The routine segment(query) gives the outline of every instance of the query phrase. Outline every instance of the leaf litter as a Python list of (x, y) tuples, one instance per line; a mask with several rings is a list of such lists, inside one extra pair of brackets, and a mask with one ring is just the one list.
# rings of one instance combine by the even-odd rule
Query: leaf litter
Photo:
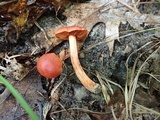
[[(25, 64), (18, 61), (16, 57), (11, 59), (9, 64), (3, 60), (9, 60), (2, 57), (1, 69), (0, 73), (8, 78), (11, 78), (19, 81), (24, 85), (19, 84), (17, 88), (20, 92), (24, 94), (29, 97), (28, 94), (24, 93), (22, 89), (18, 89), (28, 85), (35, 86), (31, 81), (25, 80), (25, 75), (32, 74), (30, 70), (23, 66), (27, 64), (33, 68), (37, 59), (37, 55), (41, 54), (45, 52), (49, 52), (53, 50), (62, 44), (62, 48), (55, 50), (58, 53), (66, 49), (67, 45), (60, 40), (55, 38), (54, 31), (58, 28), (63, 25), (78, 25), (86, 27), (90, 32), (97, 33), (91, 30), (96, 27), (97, 24), (103, 23), (105, 27), (104, 37), (100, 37), (101, 41), (97, 36), (97, 41), (91, 36), (82, 42), (78, 42), (78, 48), (80, 52), (85, 54), (83, 59), (90, 60), (89, 58), (85, 59), (87, 55), (93, 53), (98, 53), (97, 55), (103, 56), (104, 65), (101, 70), (99, 67), (97, 69), (101, 74), (110, 79), (111, 83), (110, 82), (106, 84), (102, 82), (102, 86), (106, 86), (107, 87), (103, 90), (107, 90), (111, 97), (110, 102), (108, 98), (107, 103), (115, 103), (110, 107), (106, 106), (102, 108), (104, 98), (102, 95), (96, 96), (89, 93), (88, 92), (89, 96), (92, 96), (92, 99), (87, 98), (83, 98), (82, 101), (85, 102), (89, 101), (89, 105), (87, 106), (74, 100), (70, 104), (69, 109), (76, 106), (77, 110), (70, 113), (67, 108), (67, 101), (71, 99), (74, 95), (72, 89), (72, 84), (76, 83), (71, 81), (76, 78), (72, 74), (64, 73), (70, 76), (66, 78), (71, 80), (70, 84), (67, 80), (59, 86), (61, 91), (62, 89), (65, 94), (59, 94), (61, 97), (58, 102), (61, 103), (55, 106), (58, 106), (68, 112), (62, 112), (61, 114), (71, 119), (75, 118), (76, 114), (78, 114), (77, 118), (79, 118), (83, 112), (77, 112), (80, 107), (87, 107), (87, 109), (91, 108), (92, 110), (90, 113), (86, 112), (90, 116), (84, 116), (90, 119), (95, 118), (99, 119), (104, 118), (109, 118), (113, 119), (120, 118), (120, 119), (129, 118), (133, 119), (138, 113), (145, 117), (158, 117), (156, 111), (151, 115), (145, 116), (146, 114), (141, 113), (137, 112), (140, 106), (135, 102), (138, 98), (139, 93), (135, 93), (138, 87), (142, 90), (141, 95), (146, 88), (138, 85), (138, 81), (144, 84), (143, 78), (141, 71), (143, 71), (142, 67), (138, 70), (137, 68), (131, 65), (132, 61), (128, 61), (127, 69), (131, 69), (133, 67), (132, 75), (131, 77), (128, 70), (128, 77), (132, 78), (130, 80), (131, 84), (124, 84), (120, 81), (116, 82), (116, 75), (113, 74), (114, 70), (117, 68), (119, 60), (121, 62), (128, 59), (123, 58), (122, 60), (119, 59), (129, 54), (122, 51), (128, 44), (134, 48), (134, 54), (131, 54), (128, 60), (135, 59), (146, 62), (147, 58), (143, 60), (141, 52), (146, 50), (146, 48), (136, 51), (138, 45), (140, 47), (146, 43), (156, 45), (149, 50), (155, 54), (157, 54), (153, 50), (157, 48), (158, 44), (158, 40), (159, 38), (154, 35), (159, 35), (159, 26), (158, 28), (160, 17), (158, 13), (157, 15), (151, 14), (145, 14), (140, 12), (138, 8), (141, 4), (138, 2), (133, 4), (131, 0), (123, 1), (118, 0), (106, 1), (101, 0), (97, 1), (93, 1), (84, 3), (76, 3), (70, 7), (68, 6), (64, 6), (65, 4), (69, 5), (71, 3), (68, 1), (60, 1), (60, 3), (56, 4), (49, 1), (46, 3), (55, 6), (56, 14), (57, 16), (61, 9), (66, 10), (61, 15), (66, 17), (66, 20), (61, 20), (56, 16), (55, 16), (58, 22), (53, 26), (44, 30), (36, 21), (44, 12), (47, 8), (41, 11), (37, 17), (32, 19), (32, 15), (27, 8), (30, 7), (25, 0), (18, 0), (17, 4), (11, 2), (5, 3), (9, 7), (8, 12), (13, 12), (18, 15), (18, 17), (14, 17), (11, 23), (17, 31), (12, 34), (16, 34), (15, 39), (11, 40), (7, 40), (11, 43), (17, 43), (17, 42), (21, 36), (21, 34), (35, 24), (42, 32), (37, 33), (29, 40), (24, 43), (29, 46), (25, 52), (32, 58), (26, 57)], [(151, 105), (151, 108), (157, 108), (157, 100), (159, 93), (154, 85), (153, 79), (146, 80), (151, 82), (151, 88), (149, 88), (149, 93), (152, 89), (152, 94), (157, 96), (152, 98), (148, 94), (144, 93), (144, 101), (139, 101), (143, 106), (147, 106), (145, 99), (150, 99), (151, 103), (153, 102), (154, 106)], [(90, 69), (86, 62), (82, 61), (87, 71), (91, 70), (90, 76), (96, 79), (93, 69), (98, 66), (94, 65), (93, 61), (95, 56), (93, 55)], [(96, 111), (103, 111), (101, 110), (111, 111), (104, 116), (99, 114), (94, 114), (94, 106), (97, 102), (102, 105), (95, 107)], [(33, 95), (39, 96), (38, 98), (42, 100), (43, 97), (36, 93), (37, 87), (33, 88), (34, 92), (32, 92), (27, 87), (24, 91), (30, 91), (32, 95), (30, 96), (31, 101), (34, 100)], [(126, 97), (121, 97), (122, 100), (114, 100), (114, 95), (119, 88), (121, 92), (118, 94), (122, 94)], [(49, 113), (50, 107), (45, 111), (44, 118), (47, 118), (49, 114), (56, 119), (60, 115)], [(94, 40), (90, 45), (93, 47), (83, 47), (90, 40)], [(41, 85), (49, 83), (40, 83), (40, 80), (37, 85), (40, 87), (44, 87), (40, 89), (45, 89), (45, 85)], [(66, 60), (69, 56), (68, 51), (63, 57)], [(3, 96), (3, 102), (8, 97), (8, 94)], [(151, 37), (148, 37), (145, 42), (146, 35), (151, 33)], [(70, 66), (68, 62), (64, 60), (65, 66)], [(11, 32), (7, 32), (7, 33), (11, 39), (12, 36)], [(147, 56), (149, 56), (148, 50), (143, 53)], [(127, 34), (121, 33), (122, 30), (126, 30)], [(66, 67), (66, 71), (70, 71), (70, 67)], [(150, 110), (144, 107), (140, 107), (145, 110), (150, 111)], [(30, 21), (29, 27), (26, 27), (26, 24)], [(129, 31), (130, 29), (134, 31), (139, 31), (133, 33)], [(56, 103), (54, 100), (52, 105), (54, 107)], [(37, 81), (38, 80), (33, 74), (33, 78)], [(66, 88), (61, 88), (66, 85), (70, 85)], [(104, 91), (105, 95), (108, 96), (108, 92)], [(152, 71), (151, 76), (157, 71)], [(122, 106), (117, 106), (120, 101)], [(105, 51), (107, 50), (106, 46), (108, 46), (109, 52)], [(16, 52), (10, 52), (14, 56)], [(58, 107), (55, 107), (54, 111), (58, 110)], [(4, 53), (7, 55), (4, 51), (1, 51), (2, 55)], [(135, 35), (142, 34), (142, 37)], [(128, 25), (126, 28), (120, 27)], [(147, 29), (147, 27), (151, 27), (151, 30)], [(47, 101), (43, 99), (45, 103), (49, 103)], [(62, 74), (59, 79), (63, 78)], [(25, 12), (20, 13), (21, 10)], [(121, 48), (116, 47), (119, 45)], [(29, 4), (35, 4), (35, 2)], [(107, 59), (110, 62), (106, 62)], [(111, 70), (108, 70), (109, 68), (110, 66)], [(119, 85), (120, 87), (114, 87)], [(128, 85), (130, 88), (128, 91)], [(110, 93), (108, 89), (111, 89)], [(141, 78), (136, 77), (137, 75)], [(153, 42), (148, 42), (152, 40)], [(129, 41), (134, 41), (130, 43)], [(135, 66), (137, 65), (135, 61)], [(22, 117), (24, 114), (22, 112)], [(132, 92), (132, 95), (129, 93)], [(67, 114), (70, 114), (68, 117)], [(21, 58), (22, 56), (18, 57)], [(129, 81), (125, 82), (128, 83)]]

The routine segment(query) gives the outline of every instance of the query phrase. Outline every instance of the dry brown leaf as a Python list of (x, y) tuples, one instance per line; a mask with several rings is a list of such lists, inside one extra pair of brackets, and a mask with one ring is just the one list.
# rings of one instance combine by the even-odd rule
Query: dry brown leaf
[[(45, 34), (44, 32), (40, 32), (40, 33), (34, 35), (32, 39), (34, 42), (34, 44), (30, 44), (31, 55), (33, 54), (40, 53), (43, 47), (44, 49), (45, 47), (46, 52), (50, 51), (51, 49), (62, 42), (62, 40), (60, 40), (56, 38), (55, 39), (54, 32), (56, 28), (50, 28), (46, 30), (45, 29)], [(46, 38), (47, 36), (47, 40)]]
[(13, 3), (9, 6), (8, 11), (9, 12), (13, 12), (18, 15), (18, 14), (22, 12), (22, 10), (26, 7), (27, 3), (27, 0), (19, 0), (15, 3)]
[(0, 104), (2, 104), (7, 98), (10, 94), (10, 92), (6, 87), (4, 91), (3, 92), (3, 93), (0, 94)]
[(25, 27), (29, 14), (29, 10), (27, 8), (24, 12), (20, 13), (18, 17), (13, 17), (13, 19), (9, 28), (6, 32), (5, 36), (6, 40), (10, 42), (11, 43), (17, 43), (18, 37), (19, 39), (20, 34)]
[(66, 7), (70, 4), (69, 0), (43, 0), (51, 4), (53, 4), (56, 9), (57, 12), (58, 10), (64, 8), (68, 8)]
[(92, 113), (94, 114), (90, 113), (89, 113), (91, 120), (105, 120), (109, 119), (112, 120), (113, 118), (111, 114), (102, 114), (104, 115), (100, 114), (96, 114)]
[[(10, 92), (6, 87), (4, 90), (0, 95), (0, 104), (1, 104), (7, 99), (10, 94)], [(16, 83), (17, 82), (13, 80), (9, 80), (10, 83), (14, 86)]]
[[(86, 19), (86, 17), (92, 14), (97, 10), (98, 10), (100, 5), (98, 3), (94, 3), (93, 2), (89, 3), (85, 3), (77, 4), (71, 9), (66, 10), (65, 13), (62, 13), (67, 17), (66, 24), (69, 26), (73, 26), (71, 25), (79, 24), (79, 22), (80, 22), (84, 19)], [(89, 19), (89, 20), (93, 22), (92, 19)]]
[(144, 106), (148, 108), (152, 108), (157, 107), (159, 103), (157, 101), (155, 97), (156, 96), (152, 96), (146, 93), (143, 89), (139, 88), (136, 90), (135, 100), (136, 102), (137, 103)]

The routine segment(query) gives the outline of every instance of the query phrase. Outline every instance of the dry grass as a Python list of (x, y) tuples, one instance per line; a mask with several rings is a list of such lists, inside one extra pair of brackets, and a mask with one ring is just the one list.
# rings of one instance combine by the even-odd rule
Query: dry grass
[[(159, 42), (155, 44), (144, 52), (140, 54), (137, 58), (134, 63), (134, 65), (132, 69), (131, 74), (130, 74), (128, 66), (128, 62), (131, 56), (135, 53), (139, 51), (145, 47), (152, 43), (153, 42), (149, 42), (147, 43), (143, 46), (135, 51), (131, 54), (130, 55), (127, 60), (126, 62), (127, 74), (127, 79), (125, 87), (125, 97), (126, 113), (126, 119), (130, 118), (133, 119), (133, 102), (135, 94), (136, 89), (138, 85), (138, 83), (139, 77), (143, 68), (149, 59), (151, 59), (154, 55), (160, 48), (159, 46), (152, 54), (150, 54), (140, 67), (139, 67), (137, 71), (136, 70), (137, 63), (139, 58), (147, 52), (147, 51), (160, 44), (160, 42)], [(144, 106), (143, 108), (145, 108)]]

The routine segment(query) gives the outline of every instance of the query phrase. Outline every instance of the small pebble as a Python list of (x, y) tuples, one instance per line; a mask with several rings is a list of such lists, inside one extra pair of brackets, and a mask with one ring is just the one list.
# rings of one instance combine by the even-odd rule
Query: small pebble
[(84, 58), (85, 56), (83, 52), (79, 54), (80, 59), (81, 58)]

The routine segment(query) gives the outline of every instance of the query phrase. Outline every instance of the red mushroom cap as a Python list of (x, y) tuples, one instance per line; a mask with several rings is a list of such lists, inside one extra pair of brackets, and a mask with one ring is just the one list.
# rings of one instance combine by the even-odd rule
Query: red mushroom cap
[(63, 40), (68, 40), (68, 38), (71, 34), (72, 35), (76, 37), (76, 40), (81, 40), (85, 39), (88, 35), (88, 30), (86, 28), (77, 26), (64, 26), (66, 27), (62, 27), (58, 29), (55, 33), (55, 36), (60, 39)]
[(43, 55), (38, 59), (37, 64), (37, 69), (39, 73), (43, 76), (47, 78), (55, 78), (59, 76), (61, 74), (62, 70), (62, 62), (56, 54), (52, 53), (48, 53)]

